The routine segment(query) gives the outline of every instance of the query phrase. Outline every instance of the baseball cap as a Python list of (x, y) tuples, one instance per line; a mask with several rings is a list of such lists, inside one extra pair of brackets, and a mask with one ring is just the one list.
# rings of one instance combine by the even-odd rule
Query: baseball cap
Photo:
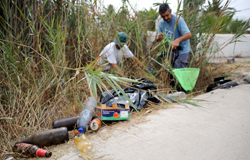
[(127, 42), (128, 38), (127, 34), (123, 32), (118, 32), (118, 36), (116, 37), (114, 41), (116, 45), (117, 44), (120, 45), (122, 48), (126, 42)]

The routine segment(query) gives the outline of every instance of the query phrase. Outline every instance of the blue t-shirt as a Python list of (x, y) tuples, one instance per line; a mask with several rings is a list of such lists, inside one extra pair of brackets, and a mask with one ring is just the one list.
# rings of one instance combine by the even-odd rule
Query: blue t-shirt
[[(180, 17), (178, 24), (175, 31), (174, 32), (175, 25), (176, 19), (177, 21), (176, 15), (172, 14), (172, 18), (170, 22), (167, 22), (162, 19), (159, 23), (158, 34), (161, 33), (165, 33), (165, 36), (172, 40), (174, 35), (174, 40), (184, 35), (185, 34), (190, 32), (190, 31), (187, 25), (182, 17)], [(181, 50), (180, 49), (179, 54), (182, 54), (190, 52), (190, 48), (189, 45), (190, 41), (188, 38), (188, 40), (180, 42), (180, 46), (182, 46), (183, 50)], [(172, 34), (175, 32), (175, 35)]]

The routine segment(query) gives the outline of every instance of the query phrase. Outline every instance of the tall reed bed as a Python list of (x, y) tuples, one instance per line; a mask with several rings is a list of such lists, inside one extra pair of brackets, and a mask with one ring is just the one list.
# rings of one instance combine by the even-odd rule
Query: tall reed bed
[(51, 128), (52, 121), (62, 118), (74, 116), (79, 114), (81, 110), (83, 101), (90, 95), (97, 97), (99, 92), (109, 89), (114, 89), (119, 88), (121, 83), (132, 82), (132, 80), (103, 73), (98, 70), (93, 70), (94, 66), (93, 62), (98, 56), (105, 45), (113, 40), (118, 31), (127, 32), (131, 39), (130, 44), (133, 51), (136, 55), (143, 54), (143, 49), (145, 46), (146, 29), (143, 29), (147, 22), (123, 12), (125, 14), (118, 14), (112, 13), (110, 16), (106, 10), (99, 10), (97, 4), (82, 3), (78, 4), (72, 1), (56, 1), (59, 3), (53, 3), (50, 1), (14, 1), (2, 0), (2, 4), (0, 41), (1, 45), (0, 65), (1, 79), (1, 101), (0, 105), (1, 115), (0, 121), (1, 125), (0, 130), (1, 140), (1, 154), (7, 154), (11, 151), (11, 147), (15, 141), (22, 139), (35, 131)]
[[(0, 12), (1, 17), (0, 44), (0, 108), (1, 112), (0, 121), (0, 144), (1, 156), (11, 153), (11, 147), (16, 141), (24, 138), (34, 132), (51, 128), (51, 124), (54, 120), (78, 115), (82, 108), (83, 101), (90, 95), (97, 97), (103, 91), (110, 89), (115, 89), (133, 80), (104, 73), (99, 70), (94, 69), (96, 59), (105, 45), (113, 41), (117, 32), (122, 31), (127, 33), (130, 38), (128, 44), (131, 50), (142, 62), (147, 67), (154, 63), (154, 56), (163, 51), (161, 47), (166, 42), (161, 42), (161, 44), (154, 44), (149, 50), (146, 44), (148, 25), (153, 22), (149, 18), (158, 14), (156, 10), (146, 17), (142, 14), (135, 12), (131, 15), (123, 5), (117, 13), (111, 9), (100, 9), (99, 3), (80, 3), (81, 1), (58, 0), (53, 2), (49, 0), (36, 1), (1, 0), (2, 12)], [(185, 18), (193, 34), (193, 39), (192, 44), (193, 50), (190, 65), (202, 69), (202, 73), (195, 91), (204, 89), (203, 82), (208, 83), (207, 78), (219, 68), (212, 69), (208, 64), (208, 58), (205, 53), (211, 48), (211, 38), (216, 34), (216, 30), (223, 20), (223, 12), (215, 23), (207, 23), (204, 30), (203, 23), (208, 17), (196, 18), (198, 12), (188, 10), (183, 10), (182, 16)], [(169, 91), (167, 75), (168, 71), (163, 71), (158, 74), (151, 74), (134, 65), (132, 61), (128, 60), (121, 67), (127, 77), (134, 79), (145, 77), (153, 80), (160, 90)], [(160, 62), (162, 66), (170, 67), (167, 59)], [(195, 48), (199, 42), (202, 48)], [(204, 36), (196, 37), (197, 32)], [(236, 38), (241, 35), (240, 32), (234, 36)], [(209, 70), (209, 75), (204, 75)], [(133, 8), (127, 1), (129, 7)]]

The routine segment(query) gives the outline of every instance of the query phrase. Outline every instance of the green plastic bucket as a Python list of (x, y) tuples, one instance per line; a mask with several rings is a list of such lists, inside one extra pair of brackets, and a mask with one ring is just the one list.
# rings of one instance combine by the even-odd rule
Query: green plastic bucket
[(191, 91), (194, 87), (196, 83), (197, 79), (199, 75), (200, 69), (198, 68), (183, 68), (179, 69), (174, 69), (173, 71), (177, 79), (181, 85), (183, 89), (187, 91)]

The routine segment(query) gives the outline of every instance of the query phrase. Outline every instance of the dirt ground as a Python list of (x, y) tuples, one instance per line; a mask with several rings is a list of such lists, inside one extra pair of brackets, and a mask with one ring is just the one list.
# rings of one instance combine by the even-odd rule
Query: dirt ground
[[(237, 61), (231, 64), (224, 64), (228, 67), (237, 67), (231, 79), (236, 81), (240, 85), (229, 89), (220, 89), (194, 97), (196, 103), (202, 107), (184, 104), (180, 104), (155, 106), (143, 110), (140, 115), (132, 113), (129, 121), (124, 121), (113, 124), (104, 125), (98, 132), (87, 133), (86, 135), (90, 140), (94, 146), (93, 153), (96, 159), (106, 160), (107, 159), (121, 160), (136, 159), (166, 159), (170, 160), (183, 159), (228, 159), (226, 160), (235, 159), (250, 159), (250, 103), (250, 85), (242, 80), (250, 75), (250, 60), (243, 62)], [(70, 160), (77, 160), (83, 159), (76, 148), (73, 139), (74, 131), (70, 131), (70, 139), (67, 143), (45, 148), (53, 153), (52, 157), (47, 159)], [(45, 159), (43, 158), (32, 158), (35, 159)]]

